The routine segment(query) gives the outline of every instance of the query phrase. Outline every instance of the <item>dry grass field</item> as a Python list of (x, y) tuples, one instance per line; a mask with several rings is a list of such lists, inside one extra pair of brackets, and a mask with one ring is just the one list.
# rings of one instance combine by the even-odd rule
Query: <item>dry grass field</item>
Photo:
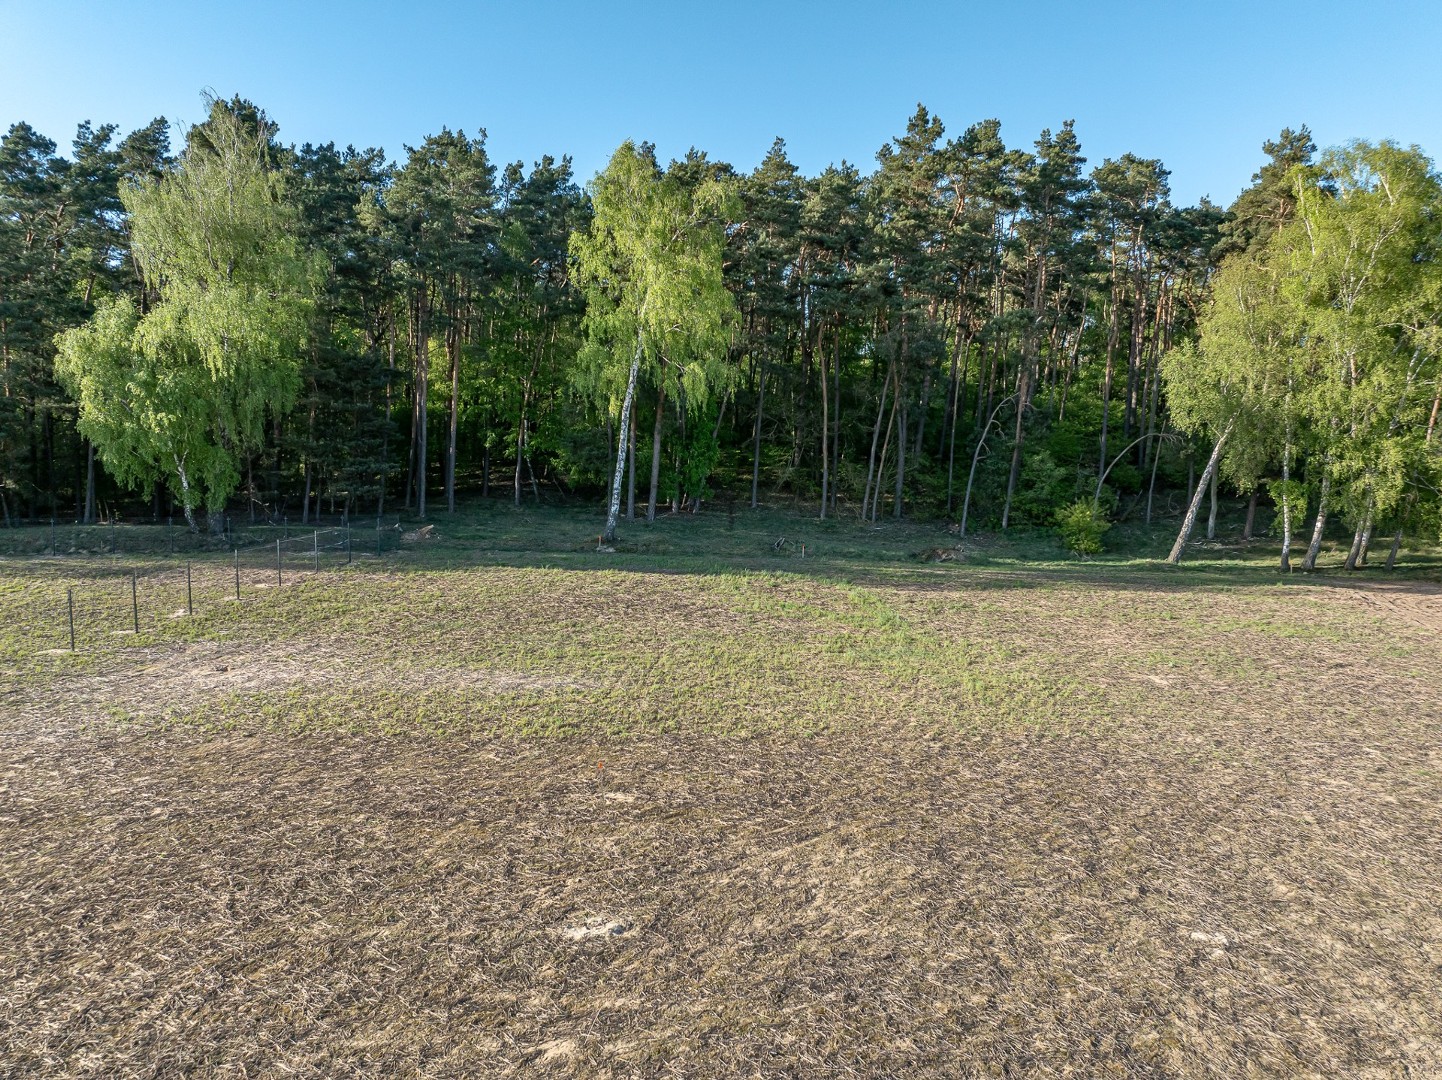
[[(1222, 548), (1179, 570), (1124, 559), (1024, 561), (917, 526), (882, 530), (725, 514), (626, 529), (617, 555), (591, 554), (590, 517), (496, 514), (448, 528), (396, 555), (270, 584), (262, 562), (246, 569), (239, 603), (229, 560), (197, 561), (188, 617), (182, 569), (161, 557), (13, 559), (0, 564), (0, 1071), (15, 1076), (266, 1076), (895, 1077), (899, 1076), (1442, 1077), (1442, 590), (1427, 574), (1279, 579), (1255, 557)], [(65, 588), (82, 581), (77, 652), (65, 641)], [(129, 577), (137, 569), (140, 634), (130, 629)]]

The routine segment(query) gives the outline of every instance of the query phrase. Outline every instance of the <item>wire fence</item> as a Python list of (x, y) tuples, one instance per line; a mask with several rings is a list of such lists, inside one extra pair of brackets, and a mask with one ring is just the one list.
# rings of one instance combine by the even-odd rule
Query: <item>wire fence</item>
[(191, 530), (183, 519), (170, 518), (164, 521), (127, 523), (115, 520), (88, 524), (55, 520), (0, 527), (0, 556), (115, 556), (136, 555), (180, 557), (272, 546), (278, 539), (285, 545), (308, 543), (315, 535), (345, 531), (357, 553), (382, 554), (399, 546), (401, 531), (400, 519), (341, 520), (330, 524), (313, 523), (295, 524), (283, 518), (274, 521), (235, 523), (228, 518), (222, 531)]
[[(60, 572), (64, 590), (23, 617), (30, 635), (58, 650), (81, 652), (98, 647), (114, 635), (155, 633), (220, 605), (248, 600), (317, 575), (341, 571), (361, 560), (373, 561), (400, 548), (403, 536), (399, 522), (387, 524), (371, 520), (363, 530), (346, 525), (300, 530), (284, 524), (237, 532), (228, 553), (224, 548), (201, 548), (174, 552), (166, 535), (135, 536), (136, 525), (123, 527), (124, 547), (117, 541), (113, 558), (109, 542), (98, 549), (83, 545), (52, 548), (47, 537), (39, 550), (21, 551), (61, 569), (72, 555), (79, 574)], [(103, 533), (105, 526), (81, 526), (88, 538)], [(121, 550), (140, 557), (127, 566)], [(167, 526), (149, 526), (153, 533)]]

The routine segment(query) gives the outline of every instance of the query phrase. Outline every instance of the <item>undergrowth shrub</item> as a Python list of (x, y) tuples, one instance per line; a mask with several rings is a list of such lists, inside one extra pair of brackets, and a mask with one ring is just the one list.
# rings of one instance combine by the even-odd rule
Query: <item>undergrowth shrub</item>
[(1111, 527), (1111, 522), (1100, 513), (1091, 500), (1080, 499), (1057, 511), (1056, 518), (1057, 526), (1066, 547), (1077, 554), (1088, 555), (1100, 553), (1102, 549), (1102, 537)]

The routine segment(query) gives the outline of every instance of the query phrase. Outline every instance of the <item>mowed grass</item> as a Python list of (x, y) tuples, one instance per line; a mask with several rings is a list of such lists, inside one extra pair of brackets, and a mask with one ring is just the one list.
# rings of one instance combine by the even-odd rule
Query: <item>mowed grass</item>
[[(941, 525), (838, 522), (725, 508), (624, 527), (616, 553), (597, 553), (595, 515), (556, 509), (477, 509), (382, 557), (293, 559), (280, 586), (263, 545), (235, 564), (220, 554), (193, 560), (189, 616), (183, 565), (158, 555), (10, 560), (0, 585), (0, 906), (0, 1073), (113, 1076), (197, 1073), (348, 1075), (819, 1076), (945, 1075), (1426, 1076), (1442, 1074), (1442, 598), (1429, 553), (1409, 553), (1405, 573), (1278, 577), (1266, 546), (1216, 545), (1179, 569), (1139, 556), (1069, 559), (1045, 533), (961, 541)], [(65, 590), (75, 587), (78, 649), (69, 652)], [(1147, 556), (1165, 548), (1161, 531), (1129, 538)], [(140, 633), (132, 633), (129, 571), (136, 572)]]

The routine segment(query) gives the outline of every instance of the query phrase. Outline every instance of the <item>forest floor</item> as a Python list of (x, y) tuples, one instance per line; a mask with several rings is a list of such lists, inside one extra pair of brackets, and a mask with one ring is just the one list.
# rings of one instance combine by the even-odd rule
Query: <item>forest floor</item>
[[(155, 555), (0, 560), (0, 1076), (915, 1076), (1442, 1077), (1442, 588), (1436, 554), (1403, 553), (1407, 572), (1277, 576), (1270, 546), (1205, 545), (1180, 569), (1145, 558), (1066, 559), (1049, 539), (965, 541), (934, 525), (865, 526), (727, 510), (624, 527), (616, 554), (596, 554), (593, 512), (478, 510), (381, 558), (295, 560), (277, 587), (262, 548), (237, 566), (224, 554), (194, 560), (189, 616), (181, 563)], [(68, 649), (66, 587), (76, 586), (77, 650)]]

